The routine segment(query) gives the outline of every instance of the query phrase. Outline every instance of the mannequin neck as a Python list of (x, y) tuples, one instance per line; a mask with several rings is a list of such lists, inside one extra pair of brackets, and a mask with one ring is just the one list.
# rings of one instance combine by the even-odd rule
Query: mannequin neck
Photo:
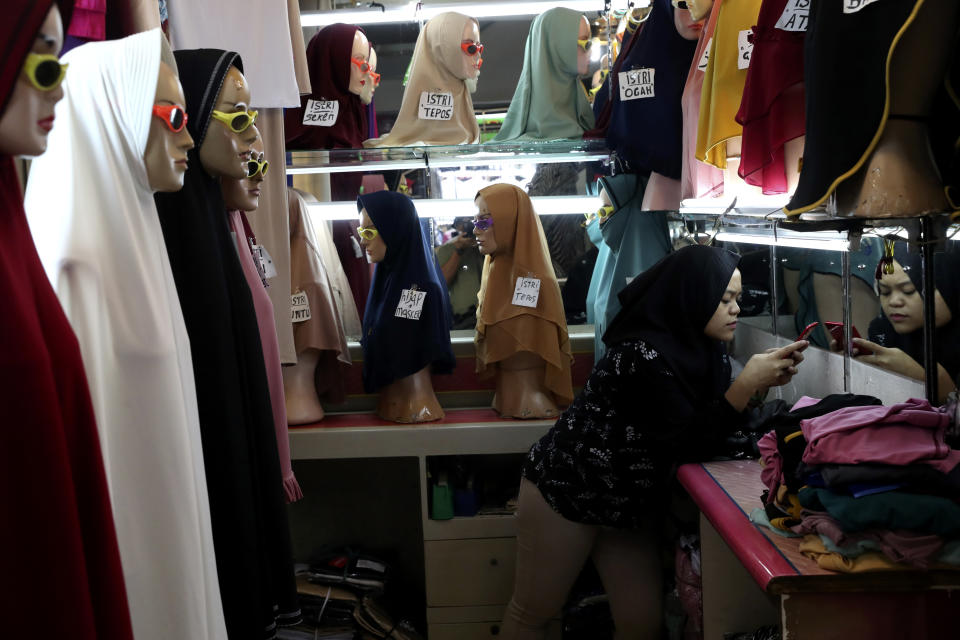
[(315, 382), (315, 372), (321, 353), (315, 349), (308, 349), (298, 355), (297, 365), (283, 367), (282, 371), (284, 386), (285, 404), (289, 424), (296, 425), (313, 423), (322, 420), (325, 414), (318, 397)]
[(537, 354), (523, 350), (497, 364), (496, 389), (492, 407), (503, 417), (511, 417), (525, 419), (555, 418), (560, 413), (552, 393), (545, 387), (545, 361)]
[(401, 423), (416, 423), (427, 422), (442, 419), (445, 415), (435, 395), (428, 366), (409, 376), (396, 380), (380, 390), (379, 394), (377, 414), (383, 419)]

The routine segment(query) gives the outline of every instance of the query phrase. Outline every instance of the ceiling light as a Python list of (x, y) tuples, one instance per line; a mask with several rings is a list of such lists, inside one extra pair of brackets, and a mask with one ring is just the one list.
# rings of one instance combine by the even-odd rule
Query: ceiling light
[[(321, 27), (327, 24), (338, 23), (365, 25), (428, 20), (438, 14), (449, 11), (454, 11), (478, 18), (508, 17), (537, 15), (557, 5), (557, 2), (541, 1), (539, 2), (486, 2), (464, 3), (425, 3), (411, 2), (401, 7), (384, 10), (375, 9), (356, 10), (306, 11), (301, 13), (301, 23), (303, 27)], [(564, 2), (561, 6), (583, 12), (603, 11), (604, 3), (600, 0), (579, 0), (571, 2)]]

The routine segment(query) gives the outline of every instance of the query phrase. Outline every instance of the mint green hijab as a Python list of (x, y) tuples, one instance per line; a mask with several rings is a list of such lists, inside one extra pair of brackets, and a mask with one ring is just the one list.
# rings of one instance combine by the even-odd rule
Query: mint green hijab
[(583, 14), (567, 8), (555, 7), (541, 14), (532, 22), (525, 48), (523, 68), (518, 85), (501, 129), (495, 138), (495, 142), (514, 140), (548, 140), (581, 138), (584, 132), (594, 127), (594, 115), (583, 86), (577, 75), (577, 40)]

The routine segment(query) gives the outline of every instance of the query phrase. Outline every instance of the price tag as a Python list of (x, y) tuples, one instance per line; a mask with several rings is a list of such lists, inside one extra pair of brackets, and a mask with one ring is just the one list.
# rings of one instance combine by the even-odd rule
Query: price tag
[(738, 47), (739, 51), (738, 60), (738, 70), (748, 69), (753, 49), (753, 43), (749, 42), (748, 38), (752, 30), (748, 29), (739, 32), (738, 37)]
[(712, 45), (712, 35), (704, 49), (704, 50), (700, 60), (697, 66), (698, 71), (705, 72), (707, 68), (709, 60), (709, 56)]
[(805, 32), (807, 28), (810, 0), (787, 0), (785, 8), (777, 22), (775, 28), (786, 31), (799, 32)]
[(511, 304), (518, 306), (522, 306), (536, 309), (538, 301), (541, 282), (538, 278), (530, 278), (518, 277), (516, 283), (515, 290)]
[(404, 289), (401, 294), (399, 302), (396, 308), (394, 316), (400, 318), (415, 320), (419, 320), (421, 316), (423, 306), (427, 292), (414, 289)]
[(335, 100), (331, 101), (309, 99), (304, 110), (304, 114), (302, 124), (311, 126), (330, 127), (334, 125), (337, 119), (339, 111), (339, 102)]
[(291, 295), (291, 319), (292, 323), (299, 323), (307, 321), (311, 319), (311, 312), (307, 293), (302, 291), (298, 291)]
[(439, 120), (448, 121), (453, 118), (454, 104), (452, 93), (448, 92), (437, 92), (423, 91), (420, 95), (419, 110), (418, 115), (419, 119), (428, 120)]
[(877, 1), (877, 0), (843, 0), (843, 14), (850, 14), (858, 12), (867, 6)]
[(271, 256), (263, 245), (254, 245), (254, 255), (258, 257), (261, 267), (261, 271), (265, 279), (270, 279), (276, 277), (278, 273)]
[(654, 84), (655, 68), (642, 68), (619, 73), (620, 100), (623, 101), (655, 97)]
[(372, 570), (379, 573), (384, 573), (386, 570), (386, 566), (381, 563), (366, 559), (362, 558), (358, 558), (355, 566), (359, 569), (367, 569)]

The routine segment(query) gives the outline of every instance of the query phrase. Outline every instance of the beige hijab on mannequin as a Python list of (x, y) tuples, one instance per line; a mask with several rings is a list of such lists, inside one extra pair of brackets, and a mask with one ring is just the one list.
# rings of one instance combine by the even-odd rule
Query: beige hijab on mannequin
[[(460, 46), (466, 25), (476, 19), (454, 12), (446, 12), (437, 15), (425, 25), (417, 41), (410, 68), (410, 76), (396, 122), (389, 134), (363, 142), (365, 147), (405, 146), (423, 144), (449, 145), (478, 143), (479, 130), (475, 117), (472, 100), (466, 81), (465, 55)], [(455, 106), (451, 120), (426, 120), (418, 118), (421, 93), (426, 92), (450, 92)]]

